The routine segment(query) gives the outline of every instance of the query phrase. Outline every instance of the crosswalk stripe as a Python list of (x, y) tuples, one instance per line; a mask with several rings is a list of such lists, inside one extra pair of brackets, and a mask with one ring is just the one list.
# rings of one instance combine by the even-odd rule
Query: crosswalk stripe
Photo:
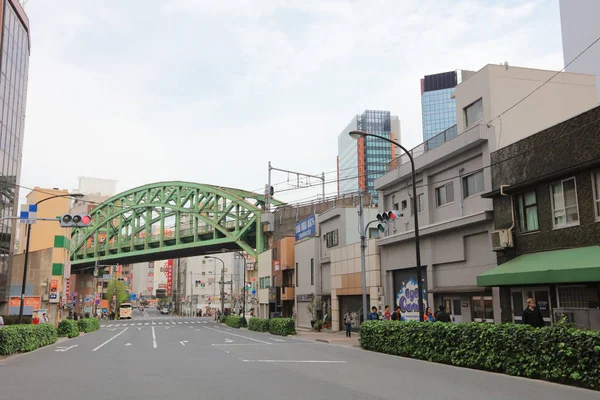
[(145, 324), (144, 322), (144, 325), (148, 325), (150, 324), (146, 322)]
[(179, 320), (178, 324), (182, 324), (181, 320), (180, 322)]
[(110, 325), (106, 325), (106, 327), (111, 327), (114, 325), (112, 324), (108, 324)]
[(171, 321), (172, 324), (175, 325), (175, 322)]
[(160, 325), (162, 325), (162, 322), (157, 323)]
[(136, 324), (139, 326), (143, 324), (141, 323)]
[(185, 325), (186, 324), (190, 323), (188, 321), (184, 321)]

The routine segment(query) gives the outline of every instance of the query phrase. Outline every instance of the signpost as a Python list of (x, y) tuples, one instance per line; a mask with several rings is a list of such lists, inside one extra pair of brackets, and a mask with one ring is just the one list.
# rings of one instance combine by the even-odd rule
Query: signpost
[(299, 222), (295, 226), (295, 240), (298, 241), (308, 237), (315, 236), (316, 234), (316, 216), (314, 214)]

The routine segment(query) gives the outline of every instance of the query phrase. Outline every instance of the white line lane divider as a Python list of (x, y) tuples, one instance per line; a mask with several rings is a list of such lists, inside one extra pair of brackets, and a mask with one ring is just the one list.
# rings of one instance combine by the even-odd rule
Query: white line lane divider
[(226, 334), (239, 337), (250, 340), (265, 344), (272, 344), (272, 343), (256, 339), (228, 332), (217, 329), (212, 328), (208, 327), (205, 327), (205, 329), (209, 329), (215, 331), (225, 334)]
[(251, 362), (274, 363), (319, 363), (340, 364), (344, 364), (348, 363), (346, 361), (330, 360), (248, 360), (244, 359), (241, 361), (246, 362)]
[(152, 330), (153, 344), (153, 348), (157, 348), (157, 343), (155, 334), (155, 330), (154, 326), (152, 326)]
[(180, 341), (180, 343), (183, 347), (184, 346), (189, 342), (186, 340), (182, 341)]
[(78, 345), (77, 344), (67, 347), (59, 347), (53, 351), (57, 352), (64, 352), (76, 347), (78, 347)]
[(125, 328), (120, 332), (107, 340), (92, 350), (94, 352), (101, 348), (108, 343), (125, 332), (128, 328)]
[(284, 340), (271, 337), (269, 337), (269, 339), (279, 342), (285, 342)]

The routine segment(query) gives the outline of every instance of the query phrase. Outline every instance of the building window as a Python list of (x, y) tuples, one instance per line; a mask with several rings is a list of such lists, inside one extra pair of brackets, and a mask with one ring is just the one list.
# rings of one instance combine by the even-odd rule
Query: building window
[(314, 285), (315, 270), (314, 269), (314, 258), (311, 258), (311, 285)]
[[(423, 212), (424, 212), (425, 207), (424, 204), (424, 194), (422, 193), (417, 195), (417, 209), (419, 214)], [(411, 203), (411, 216), (414, 215), (414, 208), (412, 205), (412, 201)]]
[(483, 170), (478, 172), (470, 175), (463, 178), (463, 199), (468, 197), (484, 191), (485, 189)]
[(264, 289), (264, 277), (260, 277), (262, 278), (259, 278), (259, 287), (260, 289)]
[[(407, 207), (407, 200), (402, 200), (401, 205), (402, 203), (402, 210), (405, 210)], [(397, 210), (398, 210), (398, 208), (394, 208)]]
[(553, 184), (551, 186), (552, 207), (553, 213), (553, 225), (556, 227), (561, 227), (576, 224), (579, 222), (575, 178), (569, 178)]
[(530, 191), (525, 193), (518, 195), (517, 200), (518, 211), (519, 229), (522, 233), (535, 231), (539, 230), (538, 217), (537, 200), (535, 191)]
[(596, 220), (600, 220), (600, 171), (595, 171), (597, 172), (592, 173), (594, 195), (594, 199), (595, 211)]
[(557, 287), (558, 297), (559, 304), (560, 308), (589, 308), (589, 302), (586, 295), (586, 291), (585, 287), (581, 286), (571, 286), (561, 287)]
[(438, 207), (454, 202), (454, 193), (453, 182), (451, 182), (435, 189), (436, 195), (436, 206)]
[(270, 286), (271, 277), (269, 276), (268, 276), (264, 278), (264, 288), (266, 289), (270, 288), (271, 284)]
[(483, 119), (483, 108), (482, 99), (480, 99), (468, 106), (464, 109), (466, 121), (466, 126), (468, 127), (479, 121)]
[(273, 261), (277, 260), (277, 248), (273, 248), (272, 251), (272, 259)]
[(336, 228), (336, 230), (326, 233), (325, 236), (326, 247), (328, 248), (333, 247), (338, 245), (338, 231)]

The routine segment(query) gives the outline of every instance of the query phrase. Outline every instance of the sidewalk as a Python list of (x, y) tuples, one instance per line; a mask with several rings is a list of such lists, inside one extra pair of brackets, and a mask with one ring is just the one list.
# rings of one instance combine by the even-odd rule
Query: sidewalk
[(301, 339), (313, 341), (317, 341), (327, 343), (343, 345), (351, 347), (360, 347), (359, 342), (359, 335), (357, 332), (353, 332), (351, 338), (347, 338), (345, 335), (345, 332), (331, 332), (326, 330), (320, 331), (322, 332), (311, 331), (307, 329), (297, 328), (297, 332), (296, 336)]

